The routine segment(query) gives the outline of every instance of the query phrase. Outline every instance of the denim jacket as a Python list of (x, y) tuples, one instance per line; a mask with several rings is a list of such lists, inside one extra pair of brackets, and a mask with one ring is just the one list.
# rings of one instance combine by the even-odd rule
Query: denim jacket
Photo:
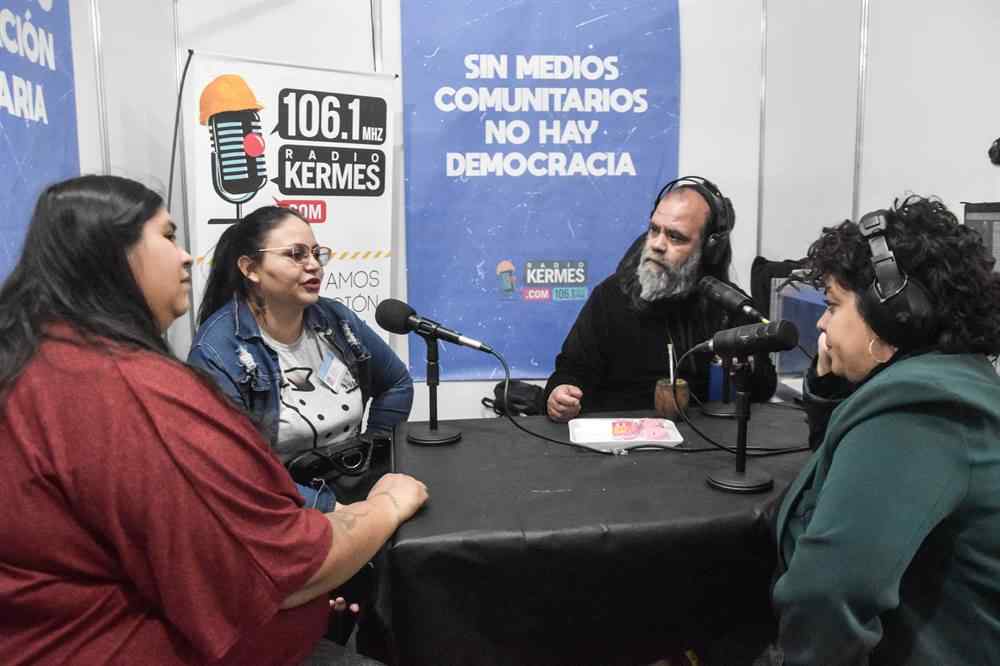
[[(232, 301), (211, 315), (197, 330), (187, 361), (212, 376), (222, 391), (252, 416), (272, 447), (277, 441), (280, 406), (280, 367), (277, 353), (264, 342), (258, 325), (247, 303), (234, 296)], [(368, 431), (387, 432), (408, 417), (413, 399), (412, 380), (405, 366), (386, 343), (362, 320), (341, 303), (321, 297), (317, 303), (306, 308), (303, 321), (334, 348), (359, 384), (364, 406), (373, 398), (368, 418)]]

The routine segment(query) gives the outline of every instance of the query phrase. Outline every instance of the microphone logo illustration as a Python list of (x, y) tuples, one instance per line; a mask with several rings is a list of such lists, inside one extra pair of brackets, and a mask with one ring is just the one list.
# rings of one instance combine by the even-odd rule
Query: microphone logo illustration
[(515, 266), (510, 260), (504, 259), (497, 264), (496, 271), (504, 297), (509, 298), (513, 297), (516, 286)]
[(242, 204), (250, 200), (267, 182), (264, 136), (258, 111), (264, 108), (244, 80), (239, 75), (225, 74), (214, 79), (203, 89), (200, 99), (200, 123), (209, 127), (209, 135), (212, 146), (212, 167), (214, 188), (219, 197), (237, 207), (235, 219), (212, 219), (208, 223), (232, 223), (241, 219)]

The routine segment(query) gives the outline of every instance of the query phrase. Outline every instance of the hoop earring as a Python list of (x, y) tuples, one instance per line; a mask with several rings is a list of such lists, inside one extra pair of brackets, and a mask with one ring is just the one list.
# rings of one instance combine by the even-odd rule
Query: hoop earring
[(889, 359), (884, 360), (880, 359), (874, 354), (873, 349), (874, 344), (877, 339), (878, 338), (874, 337), (870, 339), (868, 347), (868, 352), (871, 358), (877, 362), (881, 364), (886, 363)]

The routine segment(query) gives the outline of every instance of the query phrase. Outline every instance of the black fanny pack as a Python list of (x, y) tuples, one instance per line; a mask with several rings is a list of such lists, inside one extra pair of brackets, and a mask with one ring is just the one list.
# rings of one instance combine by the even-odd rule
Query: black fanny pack
[(361, 435), (328, 445), (307, 450), (288, 460), (285, 465), (294, 481), (302, 485), (309, 485), (318, 480), (330, 481), (342, 476), (355, 477), (363, 476), (369, 471), (375, 446), (387, 446), (391, 443), (389, 435), (365, 433)]
[(482, 397), (481, 404), (492, 410), (498, 415), (504, 415), (506, 411), (506, 405), (509, 404), (512, 415), (519, 415), (526, 416), (544, 413), (543, 396), (545, 390), (541, 387), (517, 380), (510, 380), (508, 388), (508, 394), (505, 402), (504, 387), (505, 381), (498, 382), (494, 388), (494, 397)]

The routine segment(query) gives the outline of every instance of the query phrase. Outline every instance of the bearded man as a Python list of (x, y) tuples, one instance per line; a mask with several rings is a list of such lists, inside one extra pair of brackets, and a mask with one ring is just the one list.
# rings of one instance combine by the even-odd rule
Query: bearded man
[[(732, 253), (728, 238), (734, 221), (731, 204), (711, 182), (699, 177), (684, 177), (668, 183), (656, 197), (647, 232), (634, 242), (614, 273), (593, 290), (564, 342), (544, 392), (548, 418), (564, 422), (583, 413), (653, 409), (656, 380), (669, 374), (668, 343), (673, 343), (676, 358), (717, 331), (753, 322), (732, 316), (701, 296), (696, 286), (704, 274), (727, 282)], [(691, 392), (702, 401), (707, 400), (712, 353), (691, 354), (675, 372), (688, 382)], [(776, 388), (776, 373), (766, 354), (754, 356), (750, 399), (758, 401), (768, 400)]]

